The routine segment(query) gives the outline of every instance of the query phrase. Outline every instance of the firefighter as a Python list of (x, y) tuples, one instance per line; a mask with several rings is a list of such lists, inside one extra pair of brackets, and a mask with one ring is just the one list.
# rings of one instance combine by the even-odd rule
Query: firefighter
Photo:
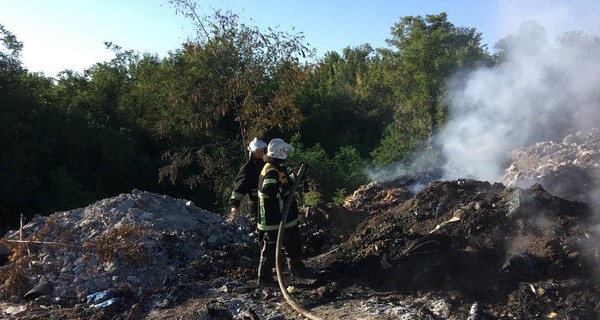
[(241, 201), (248, 195), (250, 200), (250, 220), (255, 223), (257, 222), (258, 204), (258, 180), (260, 172), (264, 165), (263, 159), (268, 145), (263, 141), (255, 137), (249, 144), (247, 148), (250, 156), (249, 160), (240, 168), (236, 178), (234, 187), (230, 199), (231, 211), (230, 218), (235, 219), (239, 213)]
[[(288, 196), (294, 196), (289, 194), (293, 180), (293, 175), (284, 163), (290, 153), (294, 151), (293, 147), (281, 139), (277, 138), (270, 141), (264, 160), (265, 164), (260, 174), (258, 181), (259, 213), (258, 228), (262, 242), (261, 254), (258, 273), (258, 286), (265, 286), (275, 285), (272, 270), (275, 266), (275, 255), (278, 232), (285, 201)], [(298, 227), (298, 207), (295, 199), (293, 199), (287, 216), (283, 240), (289, 270), (293, 277), (303, 277), (308, 273), (301, 257), (301, 242)]]

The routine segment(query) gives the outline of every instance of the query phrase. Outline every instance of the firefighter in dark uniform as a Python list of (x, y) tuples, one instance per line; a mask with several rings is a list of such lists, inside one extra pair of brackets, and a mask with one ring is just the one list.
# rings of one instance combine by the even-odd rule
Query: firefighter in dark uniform
[[(289, 169), (283, 164), (290, 153), (294, 151), (293, 147), (282, 140), (277, 138), (272, 140), (268, 146), (267, 153), (264, 157), (265, 164), (258, 180), (259, 218), (257, 227), (262, 238), (262, 245), (258, 276), (258, 286), (274, 285), (272, 270), (275, 266), (275, 255), (278, 232), (286, 198), (289, 194), (294, 178)], [(307, 269), (302, 261), (301, 252), (302, 246), (298, 229), (298, 208), (295, 199), (293, 199), (287, 217), (283, 240), (289, 270), (293, 277), (302, 277), (306, 275)]]
[(248, 149), (250, 154), (250, 158), (240, 169), (237, 175), (232, 193), (230, 198), (231, 212), (230, 218), (235, 219), (239, 213), (241, 201), (248, 195), (250, 200), (250, 215), (249, 219), (255, 223), (257, 222), (258, 204), (258, 181), (259, 175), (264, 165), (263, 158), (267, 148), (267, 144), (258, 138), (254, 138), (249, 144)]

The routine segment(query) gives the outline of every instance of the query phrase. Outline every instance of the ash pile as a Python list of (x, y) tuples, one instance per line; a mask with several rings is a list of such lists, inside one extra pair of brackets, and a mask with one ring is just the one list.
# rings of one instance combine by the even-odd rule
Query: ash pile
[[(212, 280), (225, 274), (230, 270), (255, 269), (258, 250), (252, 229), (247, 224), (231, 222), (216, 214), (197, 207), (191, 202), (143, 191), (135, 190), (133, 192), (95, 202), (87, 207), (53, 214), (47, 217), (38, 216), (19, 230), (10, 231), (2, 241), (12, 254), (10, 263), (3, 267), (0, 285), (0, 299), (17, 302), (21, 299), (52, 298), (52, 303), (61, 303), (67, 306), (86, 301), (93, 303), (101, 295), (111, 294), (122, 298), (145, 295), (149, 303), (155, 303), (154, 307), (164, 307), (172, 301), (165, 300), (165, 294), (158, 294), (154, 302), (147, 294), (153, 292), (162, 293), (166, 288), (182, 285), (181, 281)], [(44, 284), (36, 290), (29, 291), (37, 284)]]

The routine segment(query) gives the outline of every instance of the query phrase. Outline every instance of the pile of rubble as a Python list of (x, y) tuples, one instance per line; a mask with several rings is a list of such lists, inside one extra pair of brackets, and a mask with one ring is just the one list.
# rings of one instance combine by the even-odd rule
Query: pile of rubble
[(411, 198), (424, 187), (431, 182), (438, 180), (442, 177), (442, 172), (438, 170), (433, 170), (429, 172), (421, 172), (384, 181), (375, 181), (359, 187), (355, 192), (344, 200), (343, 207), (349, 210), (366, 212), (371, 214), (376, 213), (397, 205)]
[[(119, 289), (126, 296), (124, 288), (128, 288), (138, 293), (172, 285), (178, 280), (207, 280), (217, 278), (228, 270), (242, 267), (255, 268), (258, 251), (255, 238), (249, 225), (224, 220), (221, 216), (195, 206), (192, 202), (146, 192), (135, 190), (129, 194), (123, 194), (96, 202), (84, 208), (53, 214), (47, 217), (37, 216), (20, 230), (10, 231), (3, 240), (5, 245), (12, 248), (12, 263), (5, 268), (0, 286), (0, 298), (18, 301), (20, 296), (34, 299), (46, 293), (66, 304), (93, 299), (93, 294)], [(37, 283), (47, 283), (46, 292), (27, 292)]]
[(303, 250), (304, 257), (311, 257), (328, 251), (332, 246), (346, 241), (356, 230), (356, 226), (369, 216), (369, 211), (356, 211), (350, 210), (342, 206), (331, 204), (306, 207), (302, 208), (302, 216), (299, 227), (304, 241)]
[(539, 183), (551, 193), (568, 199), (591, 203), (596, 203), (597, 193), (589, 192), (600, 189), (600, 128), (595, 128), (590, 130), (578, 132), (567, 136), (560, 142), (545, 141), (537, 143), (531, 146), (517, 149), (510, 152), (508, 156), (512, 162), (505, 171), (502, 182), (508, 187), (527, 187), (535, 183)]
[(537, 184), (528, 189), (505, 188), (502, 184), (461, 179), (453, 181), (434, 182), (410, 199), (370, 217), (362, 223), (348, 241), (334, 247), (328, 252), (312, 259), (312, 263), (339, 276), (339, 286), (364, 283), (381, 291), (408, 294), (427, 292), (430, 297), (441, 299), (449, 308), (443, 319), (465, 319), (472, 303), (478, 303), (492, 319), (517, 319), (551, 317), (590, 319), (600, 316), (600, 287), (596, 279), (600, 273), (600, 251), (596, 245), (600, 239), (598, 221), (587, 204), (563, 199), (550, 194)]

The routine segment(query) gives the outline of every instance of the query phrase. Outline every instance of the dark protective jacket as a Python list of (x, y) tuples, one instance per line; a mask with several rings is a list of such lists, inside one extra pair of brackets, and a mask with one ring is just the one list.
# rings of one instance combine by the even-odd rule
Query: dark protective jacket
[(240, 169), (237, 175), (232, 193), (229, 201), (231, 206), (239, 207), (242, 200), (244, 199), (245, 195), (249, 195), (251, 208), (253, 214), (257, 214), (258, 202), (258, 180), (261, 170), (264, 165), (264, 160), (251, 157)]
[[(261, 172), (258, 180), (259, 216), (257, 228), (262, 231), (269, 231), (278, 230), (286, 198), (289, 194), (293, 181), (293, 176), (290, 169), (282, 164), (276, 163), (272, 158), (265, 156), (265, 164)], [(285, 228), (296, 226), (298, 223), (298, 208), (295, 199), (293, 199), (288, 213)]]

